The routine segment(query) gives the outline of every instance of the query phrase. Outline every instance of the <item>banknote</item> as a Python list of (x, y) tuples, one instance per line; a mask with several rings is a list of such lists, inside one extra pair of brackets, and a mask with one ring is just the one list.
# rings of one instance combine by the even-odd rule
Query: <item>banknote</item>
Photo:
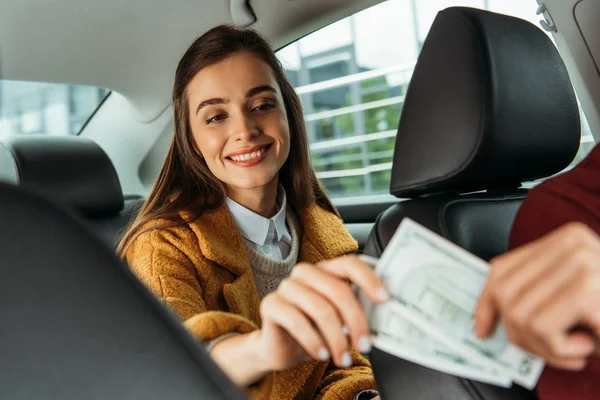
[(512, 383), (511, 377), (486, 364), (478, 363), (470, 358), (455, 351), (450, 347), (436, 340), (418, 325), (412, 322), (394, 307), (390, 306), (391, 302), (375, 307), (369, 317), (370, 326), (376, 333), (373, 337), (373, 345), (382, 350), (399, 357), (435, 370), (469, 379), (505, 387), (509, 387)]
[(491, 337), (484, 340), (477, 338), (473, 331), (473, 315), (479, 296), (487, 278), (489, 267), (487, 263), (413, 221), (405, 218), (390, 241), (375, 268), (376, 273), (386, 285), (395, 303), (417, 320), (426, 321), (429, 335), (445, 343), (452, 343), (459, 348), (470, 353), (470, 360), (480, 363), (487, 362), (502, 374), (510, 375), (513, 381), (527, 388), (534, 387), (544, 366), (543, 360), (527, 353), (508, 342), (505, 330), (499, 324)]

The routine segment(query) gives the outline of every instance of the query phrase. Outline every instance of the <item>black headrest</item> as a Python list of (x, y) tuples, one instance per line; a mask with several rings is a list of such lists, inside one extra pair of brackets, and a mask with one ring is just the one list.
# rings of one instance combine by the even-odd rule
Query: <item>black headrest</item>
[(3, 139), (0, 143), (0, 180), (19, 185), (40, 188), (54, 197), (70, 205), (87, 217), (95, 217), (113, 215), (123, 209), (124, 201), (119, 179), (112, 163), (108, 156), (96, 143), (83, 137), (38, 135), (16, 135)]
[(236, 387), (212, 361), (210, 357), (182, 325), (133, 275), (115, 254), (73, 216), (41, 197), (23, 188), (0, 183), (0, 274), (0, 320), (2, 325), (0, 339), (0, 399), (146, 399), (161, 400), (222, 399), (239, 400), (243, 397)]
[(518, 187), (520, 183), (548, 176), (561, 170), (571, 162), (579, 148), (580, 128), (579, 111), (575, 95), (565, 67), (555, 47), (546, 34), (529, 22), (512, 17), (475, 9), (456, 7), (439, 12), (424, 43), (408, 89), (398, 130), (392, 170), (391, 193), (400, 198), (451, 191), (455, 192)]

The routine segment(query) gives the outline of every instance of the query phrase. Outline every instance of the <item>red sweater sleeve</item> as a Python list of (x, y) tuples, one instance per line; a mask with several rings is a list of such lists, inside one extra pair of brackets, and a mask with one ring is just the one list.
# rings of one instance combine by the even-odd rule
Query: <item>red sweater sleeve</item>
[[(584, 223), (600, 235), (600, 219), (596, 212), (583, 204), (574, 197), (586, 198), (591, 197), (589, 193), (580, 193), (562, 182), (548, 182), (530, 191), (522, 205), (516, 217), (511, 232), (509, 248), (515, 248), (540, 238), (567, 223), (576, 221)], [(595, 202), (600, 204), (600, 193), (598, 193)], [(600, 170), (598, 176), (598, 184), (600, 187)]]
[[(584, 223), (600, 235), (600, 146), (597, 146), (587, 158), (575, 168), (568, 172), (545, 182), (530, 191), (516, 217), (511, 231), (510, 248), (515, 248), (539, 238), (567, 223), (576, 221)], [(578, 372), (569, 372), (546, 367), (537, 386), (537, 393), (540, 400), (584, 399), (585, 400), (600, 399), (600, 359), (594, 357), (585, 370)]]

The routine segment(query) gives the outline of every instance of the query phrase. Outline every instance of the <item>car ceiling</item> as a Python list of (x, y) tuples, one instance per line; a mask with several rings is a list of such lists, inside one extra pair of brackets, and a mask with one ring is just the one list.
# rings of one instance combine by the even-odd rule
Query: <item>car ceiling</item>
[[(0, 0), (0, 51), (3, 79), (69, 83), (97, 86), (120, 92), (133, 105), (142, 121), (154, 120), (168, 106), (175, 68), (180, 57), (194, 38), (216, 25), (223, 23), (232, 23), (230, 2), (226, 0), (179, 0), (175, 2), (160, 0)], [(258, 20), (251, 27), (263, 33), (271, 42), (274, 48), (279, 48), (327, 24), (382, 1), (375, 0), (251, 0), (250, 4)]]

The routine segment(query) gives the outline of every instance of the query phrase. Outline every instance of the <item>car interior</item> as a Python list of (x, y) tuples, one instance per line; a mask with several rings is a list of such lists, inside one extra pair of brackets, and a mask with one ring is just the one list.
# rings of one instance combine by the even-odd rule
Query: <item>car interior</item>
[(111, 249), (79, 221), (74, 210), (67, 210), (47, 200), (45, 196), (3, 182), (0, 186), (1, 247), (5, 269), (0, 284), (0, 315), (2, 319), (1, 396), (8, 399), (102, 399), (111, 398), (244, 399), (243, 395), (211, 360), (184, 328), (122, 264)]
[(16, 135), (6, 138), (0, 147), (1, 180), (21, 186), (33, 187), (46, 192), (51, 196), (59, 199), (65, 206), (69, 207), (86, 219), (93, 231), (99, 235), (109, 246), (115, 247), (122, 231), (132, 219), (143, 203), (142, 196), (124, 196), (117, 174), (109, 157), (94, 141), (83, 137), (63, 136), (48, 136)]
[[(232, 399), (245, 398), (173, 316), (143, 287), (114, 253), (121, 236), (144, 203), (160, 169), (174, 132), (170, 93), (177, 62), (191, 41), (211, 28), (224, 23), (256, 29), (270, 41), (302, 101), (314, 168), (362, 253), (379, 258), (402, 219), (407, 216), (487, 261), (507, 251), (512, 221), (529, 188), (576, 165), (592, 149), (600, 132), (600, 33), (595, 22), (600, 12), (600, 0), (314, 0), (182, 1), (175, 4), (155, 1), (76, 1), (0, 0), (0, 169), (0, 255), (4, 271), (0, 293), (0, 397), (14, 399), (115, 398)], [(535, 399), (535, 393), (518, 386), (505, 389), (438, 372), (374, 349), (370, 357), (382, 399)]]

